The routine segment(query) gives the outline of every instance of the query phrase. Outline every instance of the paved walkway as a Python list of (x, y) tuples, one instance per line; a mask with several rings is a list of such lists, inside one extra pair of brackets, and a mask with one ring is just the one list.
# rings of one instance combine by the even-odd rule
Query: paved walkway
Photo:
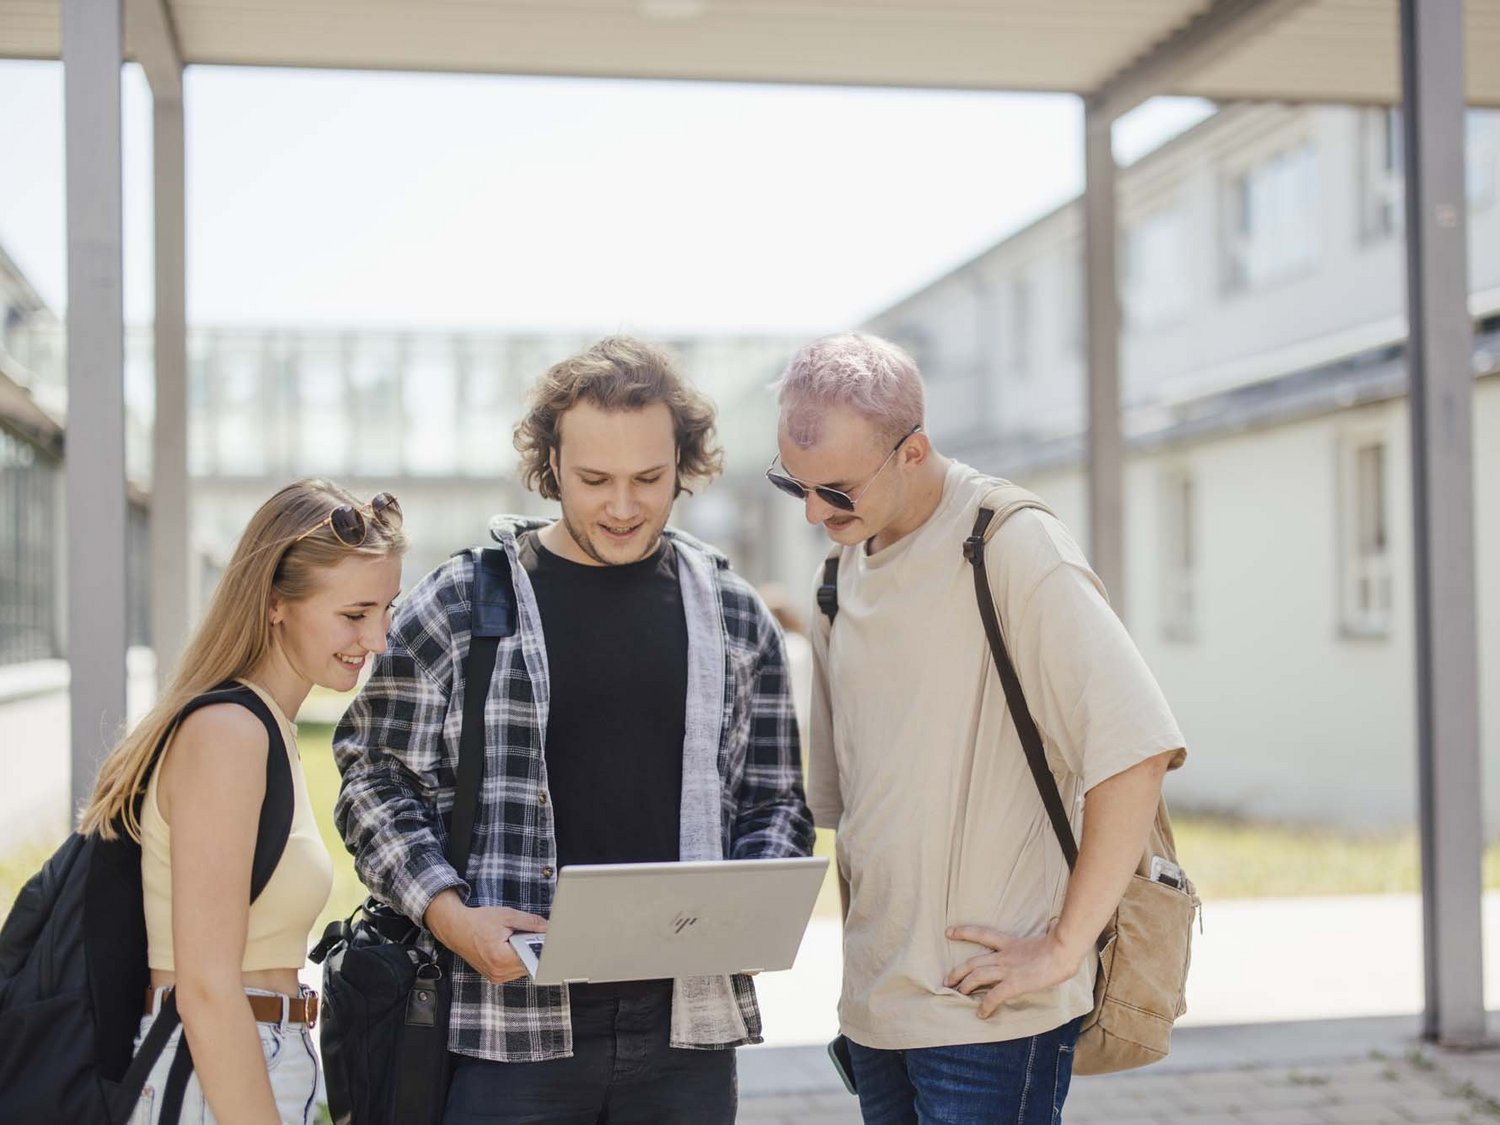
[[(1383, 1016), (1418, 1013), (1422, 1004), (1422, 941), (1420, 897), (1413, 894), (1209, 901), (1204, 908), (1204, 931), (1193, 935), (1193, 961), (1188, 984), (1188, 1012), (1181, 1027)], [(757, 980), (768, 1045), (775, 1047), (808, 1046), (826, 1043), (836, 1032), (841, 969), (840, 925), (836, 918), (814, 917), (790, 972), (764, 974)], [(1483, 902), (1487, 1007), (1500, 1010), (1500, 892), (1488, 892)]]
[[(1226, 1125), (1233, 1122), (1269, 1125), (1406, 1122), (1500, 1124), (1500, 1052), (1459, 1053), (1418, 1046), (1417, 1012), (1421, 1004), (1421, 920), (1417, 895), (1391, 895), (1208, 903), (1205, 933), (1194, 935), (1194, 961), (1189, 983), (1189, 1013), (1176, 1034), (1170, 1060), (1134, 1074), (1077, 1079), (1064, 1118), (1068, 1125)], [(791, 972), (766, 974), (758, 980), (769, 1045), (740, 1051), (742, 1122), (824, 1125), (859, 1121), (855, 1101), (839, 1086), (821, 1045), (835, 1033), (840, 969), (839, 926), (834, 919), (815, 918)], [(1490, 1009), (1500, 1008), (1500, 893), (1485, 895), (1487, 998)], [(1491, 1027), (1500, 1042), (1500, 1022)]]
[[(1500, 1051), (1457, 1052), (1416, 1045), (1414, 1019), (1398, 1018), (1314, 1022), (1237, 1028), (1189, 1028), (1179, 1031), (1171, 1060), (1131, 1074), (1076, 1079), (1063, 1117), (1067, 1125), (1334, 1125), (1338, 1123), (1431, 1123), (1435, 1125), (1500, 1122)], [(859, 1122), (855, 1100), (841, 1089), (818, 1048), (783, 1048), (741, 1052), (742, 1091), (739, 1122), (785, 1125), (830, 1125)], [(1271, 1060), (1247, 1066), (1236, 1059)]]

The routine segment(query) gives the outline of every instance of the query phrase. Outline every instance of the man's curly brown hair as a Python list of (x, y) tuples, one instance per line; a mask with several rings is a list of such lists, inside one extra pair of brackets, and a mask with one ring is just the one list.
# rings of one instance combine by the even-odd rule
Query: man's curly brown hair
[(520, 472), (525, 485), (550, 501), (560, 499), (559, 485), (551, 464), (551, 453), (559, 447), (561, 417), (582, 399), (606, 411), (635, 411), (660, 402), (668, 406), (673, 419), (677, 452), (677, 493), (691, 492), (688, 482), (709, 482), (723, 470), (723, 454), (716, 440), (714, 403), (690, 385), (667, 350), (630, 336), (610, 336), (547, 369), (530, 391), (527, 412), (514, 429), (513, 442), (521, 458)]

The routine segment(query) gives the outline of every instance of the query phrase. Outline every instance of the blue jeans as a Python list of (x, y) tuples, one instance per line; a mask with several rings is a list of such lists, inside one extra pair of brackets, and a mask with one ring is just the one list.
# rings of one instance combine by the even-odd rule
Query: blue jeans
[(1019, 1040), (903, 1050), (872, 1049), (850, 1041), (850, 1052), (863, 1120), (867, 1125), (1053, 1125), (1062, 1121), (1062, 1108), (1070, 1083), (1075, 1048), (1081, 1020), (1075, 1020), (1051, 1031)]
[(531, 1062), (494, 1062), (457, 1055), (444, 1120), (445, 1125), (480, 1123), (524, 1125), (734, 1125), (737, 1101), (735, 1051), (682, 1049), (669, 1046), (672, 992), (670, 982), (645, 994), (612, 999), (575, 996), (572, 1005), (573, 1057)]

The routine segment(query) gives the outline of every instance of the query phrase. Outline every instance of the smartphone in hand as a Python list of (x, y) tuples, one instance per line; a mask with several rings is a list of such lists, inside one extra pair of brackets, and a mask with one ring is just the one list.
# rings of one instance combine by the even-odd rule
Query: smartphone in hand
[(834, 1067), (847, 1091), (852, 1095), (857, 1095), (857, 1090), (848, 1038), (840, 1035), (828, 1044), (827, 1050)]

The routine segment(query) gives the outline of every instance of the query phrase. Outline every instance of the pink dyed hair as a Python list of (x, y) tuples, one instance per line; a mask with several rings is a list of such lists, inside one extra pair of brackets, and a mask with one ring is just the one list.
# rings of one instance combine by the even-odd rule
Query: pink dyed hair
[(801, 448), (808, 448), (821, 439), (823, 419), (829, 407), (843, 405), (876, 424), (884, 441), (894, 441), (924, 421), (924, 393), (922, 380), (914, 359), (901, 347), (876, 336), (857, 332), (824, 337), (805, 346), (794, 355), (775, 386), (781, 409), (781, 421), (792, 441)]

